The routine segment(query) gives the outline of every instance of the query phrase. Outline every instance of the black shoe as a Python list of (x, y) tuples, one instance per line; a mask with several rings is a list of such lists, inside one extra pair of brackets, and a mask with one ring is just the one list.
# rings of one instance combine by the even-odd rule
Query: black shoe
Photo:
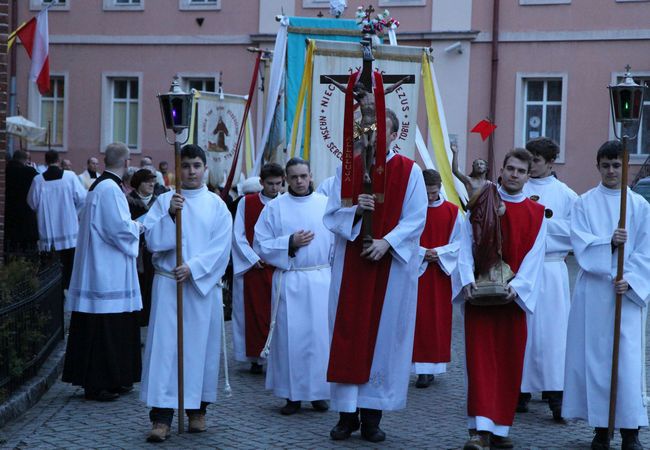
[(255, 362), (252, 362), (249, 371), (252, 374), (262, 374), (263, 372), (263, 367), (262, 365)]
[(361, 424), (361, 434), (363, 439), (374, 443), (384, 441), (387, 435), (379, 428), (379, 426), (382, 416), (382, 411), (374, 409), (361, 408), (360, 412)]
[(379, 426), (374, 426), (362, 424), (361, 427), (361, 435), (364, 440), (375, 443), (384, 441), (386, 437), (385, 432), (380, 429)]
[(563, 422), (561, 411), (562, 407), (563, 393), (562, 391), (548, 391), (544, 392), (549, 403), (548, 404), (553, 416), (553, 419), (557, 422)]
[(592, 450), (610, 450), (610, 441), (607, 428), (595, 428), (595, 435), (592, 441), (591, 446)]
[(281, 408), (280, 413), (283, 415), (292, 415), (296, 413), (300, 410), (301, 406), (301, 401), (292, 401), (287, 399), (287, 402), (285, 406)]
[(119, 397), (118, 393), (108, 391), (108, 390), (103, 389), (96, 391), (89, 390), (85, 390), (84, 397), (89, 400), (91, 400), (103, 402), (115, 400)]
[(329, 405), (327, 401), (325, 400), (318, 400), (314, 401), (311, 401), (311, 402), (313, 409), (319, 412), (324, 412), (329, 410)]
[(350, 437), (353, 432), (359, 430), (360, 426), (360, 422), (357, 413), (340, 413), (340, 419), (336, 425), (332, 428), (330, 432), (330, 436), (332, 440), (344, 440)]
[(490, 448), (499, 449), (510, 449), (514, 448), (514, 444), (512, 440), (508, 437), (504, 437), (493, 434), (491, 434), (489, 439), (490, 443)]
[(433, 383), (434, 379), (434, 375), (428, 374), (419, 374), (417, 378), (415, 385), (416, 388), (426, 388)]
[(517, 406), (516, 408), (516, 412), (521, 413), (527, 413), (529, 410), (528, 404), (531, 398), (532, 397), (530, 393), (520, 393)]
[(116, 388), (110, 389), (109, 392), (119, 394), (126, 394), (132, 391), (133, 391), (134, 387), (133, 384), (129, 384), (131, 385), (120, 386)]
[(643, 447), (638, 437), (638, 430), (630, 429), (621, 429), (622, 443), (621, 450), (643, 450)]

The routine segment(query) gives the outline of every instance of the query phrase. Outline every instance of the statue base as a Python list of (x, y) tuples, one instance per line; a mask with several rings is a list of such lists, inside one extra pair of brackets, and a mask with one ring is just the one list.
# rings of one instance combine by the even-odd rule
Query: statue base
[(473, 291), (472, 299), (469, 300), (469, 303), (476, 306), (493, 306), (507, 304), (513, 300), (506, 299), (508, 292), (506, 283), (490, 281), (480, 281), (476, 283), (477, 288)]

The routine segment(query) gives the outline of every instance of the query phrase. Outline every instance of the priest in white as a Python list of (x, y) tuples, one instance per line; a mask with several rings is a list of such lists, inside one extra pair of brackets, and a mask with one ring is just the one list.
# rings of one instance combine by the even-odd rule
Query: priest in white
[[(562, 414), (565, 419), (583, 419), (597, 430), (591, 448), (604, 448), (609, 442), (607, 434), (614, 324), (615, 294), (622, 294), (622, 307), (615, 428), (620, 428), (623, 439), (623, 448), (642, 448), (638, 440), (638, 427), (648, 427), (645, 362), (645, 332), (648, 303), (650, 296), (650, 205), (644, 198), (629, 190), (627, 196), (626, 228), (618, 228), (622, 163), (622, 144), (617, 141), (608, 141), (598, 150), (597, 161), (602, 183), (578, 198), (572, 213), (571, 222), (571, 241), (580, 268), (573, 294), (568, 329), (565, 375), (565, 392)], [(616, 282), (618, 251), (624, 243), (625, 259), (622, 280)]]
[(38, 224), (39, 238), (38, 247), (41, 252), (49, 252), (53, 250), (58, 254), (62, 267), (64, 289), (68, 288), (73, 267), (74, 255), (79, 227), (78, 214), (85, 199), (87, 192), (78, 181), (74, 172), (62, 170), (59, 166), (59, 154), (54, 150), (48, 150), (45, 155), (45, 160), (48, 168), (44, 173), (37, 175), (33, 180), (27, 198), (28, 205), (36, 212)]
[(265, 206), (255, 226), (254, 251), (267, 263), (276, 267), (273, 277), (273, 295), (270, 332), (264, 351), (268, 350), (268, 365), (266, 379), (266, 388), (272, 390), (276, 396), (287, 399), (286, 405), (281, 409), (281, 413), (287, 415), (296, 413), (301, 408), (301, 401), (310, 401), (317, 411), (328, 410), (329, 386), (326, 380), (327, 362), (329, 346), (327, 316), (328, 293), (330, 282), (330, 267), (328, 259), (332, 236), (322, 223), (327, 201), (326, 196), (313, 192), (309, 163), (299, 158), (292, 158), (287, 162), (286, 173), (289, 189), (287, 193), (274, 199)]
[(137, 312), (142, 309), (142, 304), (136, 264), (142, 225), (131, 219), (126, 198), (123, 192), (121, 178), (129, 161), (129, 149), (123, 143), (114, 143), (107, 146), (105, 153), (105, 171), (91, 186), (81, 213), (79, 231), (72, 275), (66, 302), (66, 310), (72, 312), (62, 380), (84, 388), (86, 398), (101, 401), (113, 400), (123, 393), (133, 390), (133, 382), (141, 381), (140, 331)]
[(570, 212), (578, 195), (552, 174), (553, 164), (559, 153), (559, 147), (552, 139), (541, 137), (529, 141), (525, 146), (533, 155), (529, 181), (524, 185), (523, 192), (527, 197), (545, 206), (545, 221), (547, 225), (546, 247), (542, 277), (534, 294), (537, 298), (535, 313), (527, 315), (527, 339), (521, 390), (517, 412), (527, 412), (531, 394), (541, 392), (543, 397), (547, 398), (549, 407), (556, 421), (561, 421), (562, 392), (564, 385), (564, 368), (567, 327), (570, 305), (569, 277), (565, 260), (571, 248), (570, 237)]
[(268, 336), (268, 330), (270, 323), (273, 266), (266, 264), (252, 248), (255, 225), (265, 205), (280, 194), (284, 181), (284, 169), (278, 163), (267, 163), (260, 169), (260, 177), (251, 178), (251, 186), (247, 186), (249, 179), (243, 185), (244, 195), (238, 203), (233, 226), (233, 242), (232, 249), (233, 271), (232, 319), (234, 358), (238, 361), (251, 363), (250, 373), (261, 374), (264, 360), (260, 355)]
[[(339, 421), (330, 432), (330, 437), (335, 440), (347, 439), (355, 431), (361, 428), (362, 437), (372, 442), (384, 441), (386, 435), (379, 427), (383, 410), (397, 410), (405, 407), (412, 359), (416, 313), (419, 264), (419, 240), (425, 224), (427, 211), (427, 194), (421, 169), (412, 160), (388, 150), (397, 136), (399, 122), (394, 112), (386, 109), (386, 185), (384, 202), (380, 205), (371, 194), (361, 194), (361, 177), (354, 177), (358, 182), (353, 188), (359, 204), (348, 207), (341, 205), (341, 167), (338, 168), (324, 219), (325, 224), (335, 235), (329, 310), (330, 332), (332, 337), (328, 376), (331, 386), (331, 407), (340, 413)], [(382, 210), (373, 214), (373, 222), (382, 223), (369, 249), (362, 251), (361, 218), (363, 210)], [(361, 170), (360, 155), (354, 159), (354, 171)]]
[[(184, 372), (184, 405), (189, 418), (189, 432), (201, 432), (206, 430), (205, 414), (207, 405), (216, 401), (222, 331), (222, 316), (223, 312), (221, 279), (228, 264), (231, 245), (231, 215), (221, 198), (209, 191), (203, 182), (206, 160), (204, 151), (197, 145), (185, 145), (181, 151), (181, 175), (182, 189), (180, 193), (168, 192), (160, 196), (144, 220), (146, 244), (152, 253), (155, 272), (152, 294), (152, 306), (144, 357), (143, 378), (140, 397), (151, 408), (150, 417), (153, 425), (147, 440), (158, 443), (168, 437), (174, 410), (178, 405), (177, 378), (177, 349), (176, 290), (178, 281), (183, 282)], [(176, 233), (175, 216), (177, 209), (182, 211), (182, 239), (183, 265), (176, 266)]]

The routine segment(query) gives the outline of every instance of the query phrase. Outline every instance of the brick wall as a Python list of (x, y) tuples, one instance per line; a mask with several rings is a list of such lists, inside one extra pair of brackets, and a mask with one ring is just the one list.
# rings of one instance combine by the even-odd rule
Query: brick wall
[(7, 36), (9, 32), (9, 0), (0, 0), (0, 249), (3, 248), (4, 236), (5, 196), (5, 177), (7, 143), (6, 128), (6, 120), (8, 105), (8, 100), (7, 95), (8, 89), (7, 40)]

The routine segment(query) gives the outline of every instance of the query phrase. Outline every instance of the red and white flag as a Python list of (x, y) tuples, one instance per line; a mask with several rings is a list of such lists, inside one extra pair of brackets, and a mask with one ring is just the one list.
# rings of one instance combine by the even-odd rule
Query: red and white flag
[(44, 94), (48, 93), (50, 89), (49, 51), (48, 12), (45, 8), (37, 15), (31, 19), (16, 31), (16, 35), (24, 46), (32, 62), (30, 73), (30, 81), (36, 82), (40, 93)]

